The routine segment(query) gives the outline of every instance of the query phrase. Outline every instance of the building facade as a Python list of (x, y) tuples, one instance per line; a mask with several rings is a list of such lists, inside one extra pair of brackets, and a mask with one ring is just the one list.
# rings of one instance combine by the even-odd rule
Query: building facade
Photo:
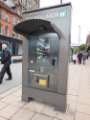
[[(22, 11), (28, 11), (38, 9), (40, 5), (40, 0), (20, 0), (21, 1)], [(18, 1), (19, 1), (19, 0), (18, 0)]]
[[(41, 0), (0, 0), (0, 43), (0, 47), (2, 46), (1, 44), (4, 43), (8, 44), (11, 50), (13, 56), (14, 55), (22, 55), (22, 39), (20, 35), (15, 33), (13, 29), (14, 26), (22, 20), (22, 12), (24, 11), (28, 11), (33, 10), (39, 8), (39, 1)], [(0, 49), (1, 51), (1, 47)], [(11, 3), (13, 4), (10, 4)]]
[(22, 53), (21, 51), (23, 50), (18, 50), (22, 48), (21, 47), (22, 42), (21, 37), (20, 35), (15, 33), (13, 29), (14, 25), (15, 25), (21, 21), (22, 17), (15, 12), (14, 10), (7, 6), (4, 2), (0, 1), (0, 47), (2, 43), (4, 43), (8, 44), (10, 48), (13, 55), (18, 55)]
[(86, 41), (86, 45), (89, 46), (90, 46), (90, 34), (88, 34)]

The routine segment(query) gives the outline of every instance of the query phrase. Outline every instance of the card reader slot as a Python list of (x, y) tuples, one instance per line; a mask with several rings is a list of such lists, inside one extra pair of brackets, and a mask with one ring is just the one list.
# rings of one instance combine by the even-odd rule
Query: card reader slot
[(36, 74), (33, 75), (35, 76), (48, 78), (48, 75), (40, 74), (36, 73)]

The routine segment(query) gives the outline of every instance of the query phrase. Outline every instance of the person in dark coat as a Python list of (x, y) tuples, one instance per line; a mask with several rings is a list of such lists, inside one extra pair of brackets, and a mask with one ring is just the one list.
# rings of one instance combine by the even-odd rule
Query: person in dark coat
[(82, 58), (83, 56), (81, 52), (79, 53), (78, 54), (78, 61), (80, 65), (82, 62)]
[(12, 79), (12, 75), (10, 67), (11, 61), (11, 55), (9, 50), (8, 49), (6, 44), (2, 44), (2, 49), (1, 58), (1, 62), (3, 65), (3, 66), (0, 73), (0, 85), (2, 82), (5, 74), (6, 72), (8, 76), (7, 80), (11, 80)]
[(87, 55), (87, 54), (88, 53), (84, 52), (82, 57), (82, 61), (84, 65), (86, 63)]

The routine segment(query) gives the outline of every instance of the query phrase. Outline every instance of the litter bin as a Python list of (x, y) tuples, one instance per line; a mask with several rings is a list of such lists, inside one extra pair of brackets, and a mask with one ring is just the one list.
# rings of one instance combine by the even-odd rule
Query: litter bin
[(71, 13), (71, 4), (66, 4), (64, 5), (54, 6), (54, 7), (42, 9), (37, 10), (24, 13), (25, 20), (14, 27), (15, 31), (23, 35), (24, 36), (23, 45), (23, 60), (22, 81), (22, 100), (27, 101), (31, 99), (34, 99), (40, 102), (43, 102), (54, 106), (58, 108), (63, 111), (66, 111), (67, 102), (66, 97), (67, 99), (67, 88), (68, 68), (70, 39), (70, 33)]

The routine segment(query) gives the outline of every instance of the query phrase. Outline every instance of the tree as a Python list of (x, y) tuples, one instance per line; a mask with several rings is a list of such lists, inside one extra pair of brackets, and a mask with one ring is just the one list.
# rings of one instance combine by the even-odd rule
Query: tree
[(87, 47), (86, 44), (83, 44), (79, 46), (79, 51), (86, 51)]
[(87, 52), (89, 52), (90, 50), (90, 46), (87, 47)]

